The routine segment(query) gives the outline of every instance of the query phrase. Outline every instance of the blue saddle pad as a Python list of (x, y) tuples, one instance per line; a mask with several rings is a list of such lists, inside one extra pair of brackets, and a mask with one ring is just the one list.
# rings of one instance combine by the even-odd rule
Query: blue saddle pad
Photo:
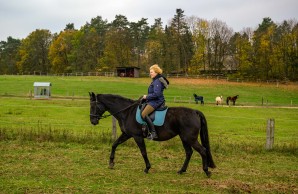
[[(164, 123), (165, 118), (168, 108), (164, 109), (166, 110), (158, 111), (160, 110), (156, 111), (155, 112), (155, 118), (153, 122), (154, 125), (157, 126), (162, 126)], [(136, 113), (136, 121), (141, 124), (146, 124), (146, 123), (141, 117), (140, 109), (138, 106)]]

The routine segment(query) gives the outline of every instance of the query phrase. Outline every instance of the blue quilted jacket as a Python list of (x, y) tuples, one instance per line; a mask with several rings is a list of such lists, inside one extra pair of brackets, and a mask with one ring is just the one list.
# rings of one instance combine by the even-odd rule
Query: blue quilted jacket
[[(164, 77), (162, 75), (158, 74), (153, 79), (153, 80), (149, 86), (148, 90), (148, 94), (146, 100), (147, 103), (151, 105), (154, 109), (158, 108), (165, 100), (163, 93), (164, 89), (168, 86), (166, 85), (169, 84), (168, 80)], [(166, 82), (167, 83), (162, 83), (160, 79), (160, 78), (164, 79)]]

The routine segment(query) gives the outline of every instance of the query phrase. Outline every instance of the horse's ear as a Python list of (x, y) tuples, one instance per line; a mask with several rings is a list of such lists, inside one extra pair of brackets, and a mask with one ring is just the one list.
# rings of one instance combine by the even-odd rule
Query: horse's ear
[(91, 100), (95, 100), (96, 98), (96, 96), (94, 92), (89, 92), (89, 95)]
[(96, 97), (96, 95), (93, 91), (92, 93), (92, 97), (95, 101)]

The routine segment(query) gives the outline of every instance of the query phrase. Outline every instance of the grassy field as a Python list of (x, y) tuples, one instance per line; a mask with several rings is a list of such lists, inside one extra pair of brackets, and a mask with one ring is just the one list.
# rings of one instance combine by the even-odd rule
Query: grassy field
[[(165, 91), (165, 95), (168, 102), (173, 102), (175, 97), (181, 97), (182, 100), (188, 102), (189, 100), (193, 103), (193, 93), (203, 96), (206, 103), (215, 104), (215, 96), (223, 96), (224, 100), (228, 96), (240, 95), (237, 101), (237, 105), (262, 105), (262, 98), (263, 100), (263, 105), (272, 106), (298, 106), (298, 83), (278, 84), (271, 84), (262, 82), (258, 83), (246, 83), (228, 82), (224, 80), (198, 79), (174, 78), (170, 78), (170, 89)], [(97, 93), (104, 93), (119, 94), (126, 97), (133, 98), (137, 98), (147, 92), (147, 87), (150, 83), (150, 78), (129, 78), (95, 77), (61, 77), (39, 76), (0, 76), (0, 96), (28, 96), (34, 90), (33, 85), (34, 82), (52, 82), (52, 93), (53, 97), (88, 98), (88, 91), (93, 91)]]
[[(165, 91), (168, 106), (184, 106), (201, 110), (207, 118), (212, 152), (217, 168), (212, 171), (213, 175), (210, 179), (206, 178), (201, 166), (201, 158), (196, 152), (192, 158), (187, 172), (183, 175), (176, 174), (184, 161), (184, 150), (178, 137), (166, 142), (156, 142), (146, 141), (147, 149), (152, 168), (148, 175), (142, 172), (145, 166), (140, 153), (134, 142), (130, 140), (119, 147), (116, 153), (116, 161), (115, 170), (108, 169), (108, 160), (113, 140), (111, 138), (111, 117), (101, 120), (99, 126), (91, 126), (89, 119), (89, 108), (88, 91), (118, 94), (131, 98), (137, 98), (146, 92), (151, 79), (147, 78), (132, 79), (122, 78), (87, 77), (0, 76), (0, 193), (246, 193), (298, 193), (298, 169), (297, 129), (298, 123), (298, 86), (294, 84), (281, 85), (262, 83), (233, 83), (216, 80), (186, 79), (170, 79), (171, 84), (169, 89)], [(51, 100), (34, 100), (27, 97), (32, 90), (34, 81), (49, 81), (53, 84)], [(266, 123), (268, 118), (275, 118), (275, 131), (274, 148), (268, 151), (264, 149), (266, 138)], [(225, 96), (240, 94), (235, 106), (215, 106), (214, 98), (219, 95)], [(193, 92), (204, 96), (206, 104), (202, 106), (194, 103), (192, 97)], [(175, 103), (173, 98), (180, 96), (184, 103)], [(267, 104), (261, 104), (262, 97)]]

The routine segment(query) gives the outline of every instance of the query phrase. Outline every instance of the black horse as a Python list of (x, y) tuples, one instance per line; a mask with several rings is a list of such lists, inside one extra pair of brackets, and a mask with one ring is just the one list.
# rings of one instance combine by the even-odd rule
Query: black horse
[(193, 95), (196, 103), (197, 105), (199, 100), (201, 103), (201, 105), (204, 105), (204, 97), (202, 96), (198, 96), (198, 95), (194, 93)]
[[(203, 163), (203, 169), (207, 176), (210, 177), (211, 173), (208, 169), (208, 167), (212, 168), (216, 167), (212, 158), (209, 142), (209, 139), (206, 119), (202, 112), (188, 108), (182, 107), (169, 107), (167, 113), (164, 125), (160, 127), (156, 126), (156, 130), (159, 138), (155, 141), (165, 141), (179, 135), (186, 153), (186, 158), (182, 167), (177, 173), (181, 174), (186, 171), (193, 152), (192, 148), (196, 150), (201, 155)], [(147, 156), (146, 148), (144, 139), (145, 137), (141, 129), (141, 125), (136, 120), (136, 110), (141, 100), (131, 100), (118, 95), (108, 94), (99, 94), (95, 95), (93, 92), (89, 93), (90, 97), (90, 120), (93, 125), (97, 125), (100, 119), (112, 115), (117, 119), (122, 133), (117, 140), (113, 143), (109, 163), (110, 168), (113, 168), (115, 153), (117, 146), (132, 137), (138, 145), (146, 165), (144, 172), (147, 174), (151, 166)], [(202, 146), (198, 141), (198, 135), (200, 135)], [(107, 110), (111, 114), (102, 116)]]
[(232, 101), (234, 106), (237, 99), (239, 96), (240, 95), (237, 95), (232, 97), (231, 96), (227, 97), (226, 101), (227, 105), (229, 105), (229, 101)]

